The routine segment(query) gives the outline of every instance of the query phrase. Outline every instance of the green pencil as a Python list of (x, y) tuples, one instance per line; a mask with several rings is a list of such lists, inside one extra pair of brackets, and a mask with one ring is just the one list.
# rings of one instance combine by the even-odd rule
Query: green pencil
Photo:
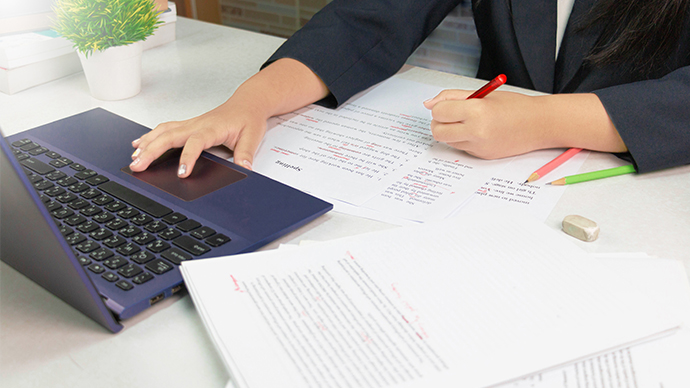
[(574, 175), (568, 176), (549, 183), (549, 184), (554, 185), (564, 185), (588, 181), (604, 178), (636, 172), (635, 168), (631, 165), (622, 166), (608, 169), (597, 171)]

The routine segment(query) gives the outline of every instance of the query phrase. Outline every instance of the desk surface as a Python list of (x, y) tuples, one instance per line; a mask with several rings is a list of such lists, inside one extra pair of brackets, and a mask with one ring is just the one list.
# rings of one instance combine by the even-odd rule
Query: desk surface
[[(126, 322), (124, 332), (113, 335), (4, 264), (0, 262), (0, 386), (105, 387), (166, 387), (185, 386), (223, 387), (228, 377), (188, 296), (170, 298), (149, 311)], [(102, 107), (151, 128), (161, 122), (189, 118), (210, 110), (225, 101), (239, 84), (257, 71), (259, 67), (281, 43), (282, 39), (178, 17), (176, 41), (144, 52), (142, 60), (142, 93), (125, 101), (105, 102), (91, 98), (83, 72), (9, 96), (0, 92), (0, 127), (9, 135), (96, 107)], [(679, 168), (643, 175), (628, 175), (569, 187), (545, 223), (558, 231), (563, 217), (569, 214), (579, 214), (596, 220), (602, 229), (599, 239), (592, 243), (577, 242), (588, 252), (645, 252), (653, 256), (682, 259), (690, 273), (690, 165)], [(332, 212), (262, 249), (303, 240), (323, 240), (394, 227), (380, 222)], [(458, 76), (412, 68), (405, 75), (411, 79), (452, 87)], [(586, 172), (610, 165), (611, 155), (592, 153), (581, 169)]]

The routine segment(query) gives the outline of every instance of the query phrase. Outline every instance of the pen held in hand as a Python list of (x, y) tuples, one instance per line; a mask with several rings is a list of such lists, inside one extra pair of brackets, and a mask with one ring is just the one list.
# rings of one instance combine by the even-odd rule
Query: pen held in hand
[(484, 97), (505, 83), (507, 79), (504, 74), (500, 74), (469, 96), (468, 95), (467, 99), (483, 98)]

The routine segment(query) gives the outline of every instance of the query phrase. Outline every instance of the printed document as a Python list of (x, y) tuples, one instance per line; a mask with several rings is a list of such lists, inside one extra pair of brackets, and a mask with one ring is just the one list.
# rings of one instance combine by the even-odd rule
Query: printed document
[[(498, 188), (491, 190), (492, 179), (506, 179), (498, 174), (516, 166), (523, 167), (516, 174), (522, 176), (511, 185), (515, 195), (504, 200), (510, 206), (535, 210), (535, 215), (548, 214), (566, 188), (552, 186), (542, 187), (546, 180), (534, 186), (522, 183), (532, 172), (564, 150), (551, 150), (498, 160), (482, 160), (434, 140), (430, 132), (431, 113), (421, 103), (437, 94), (444, 88), (394, 77), (387, 80), (354, 97), (335, 110), (312, 105), (269, 120), (268, 131), (255, 156), (253, 170), (334, 203), (336, 210), (400, 225), (412, 222), (422, 222), (446, 218), (452, 214), (474, 194), (505, 197), (513, 193), (500, 195)], [(559, 173), (576, 173), (586, 156), (586, 151), (569, 162)]]
[(484, 213), (293, 248), (182, 263), (182, 272), (195, 304), (238, 387), (415, 387), (444, 386), (483, 387), (503, 383), (674, 332), (680, 321), (661, 310), (639, 285), (629, 283), (544, 224), (526, 216), (508, 216), (504, 210), (501, 215)]

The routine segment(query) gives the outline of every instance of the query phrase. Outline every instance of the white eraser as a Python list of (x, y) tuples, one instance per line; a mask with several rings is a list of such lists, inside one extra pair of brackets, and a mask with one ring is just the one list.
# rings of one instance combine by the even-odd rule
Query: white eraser
[(597, 224), (593, 221), (578, 215), (568, 215), (563, 219), (562, 226), (564, 232), (574, 237), (587, 242), (595, 241), (597, 239), (600, 230)]

